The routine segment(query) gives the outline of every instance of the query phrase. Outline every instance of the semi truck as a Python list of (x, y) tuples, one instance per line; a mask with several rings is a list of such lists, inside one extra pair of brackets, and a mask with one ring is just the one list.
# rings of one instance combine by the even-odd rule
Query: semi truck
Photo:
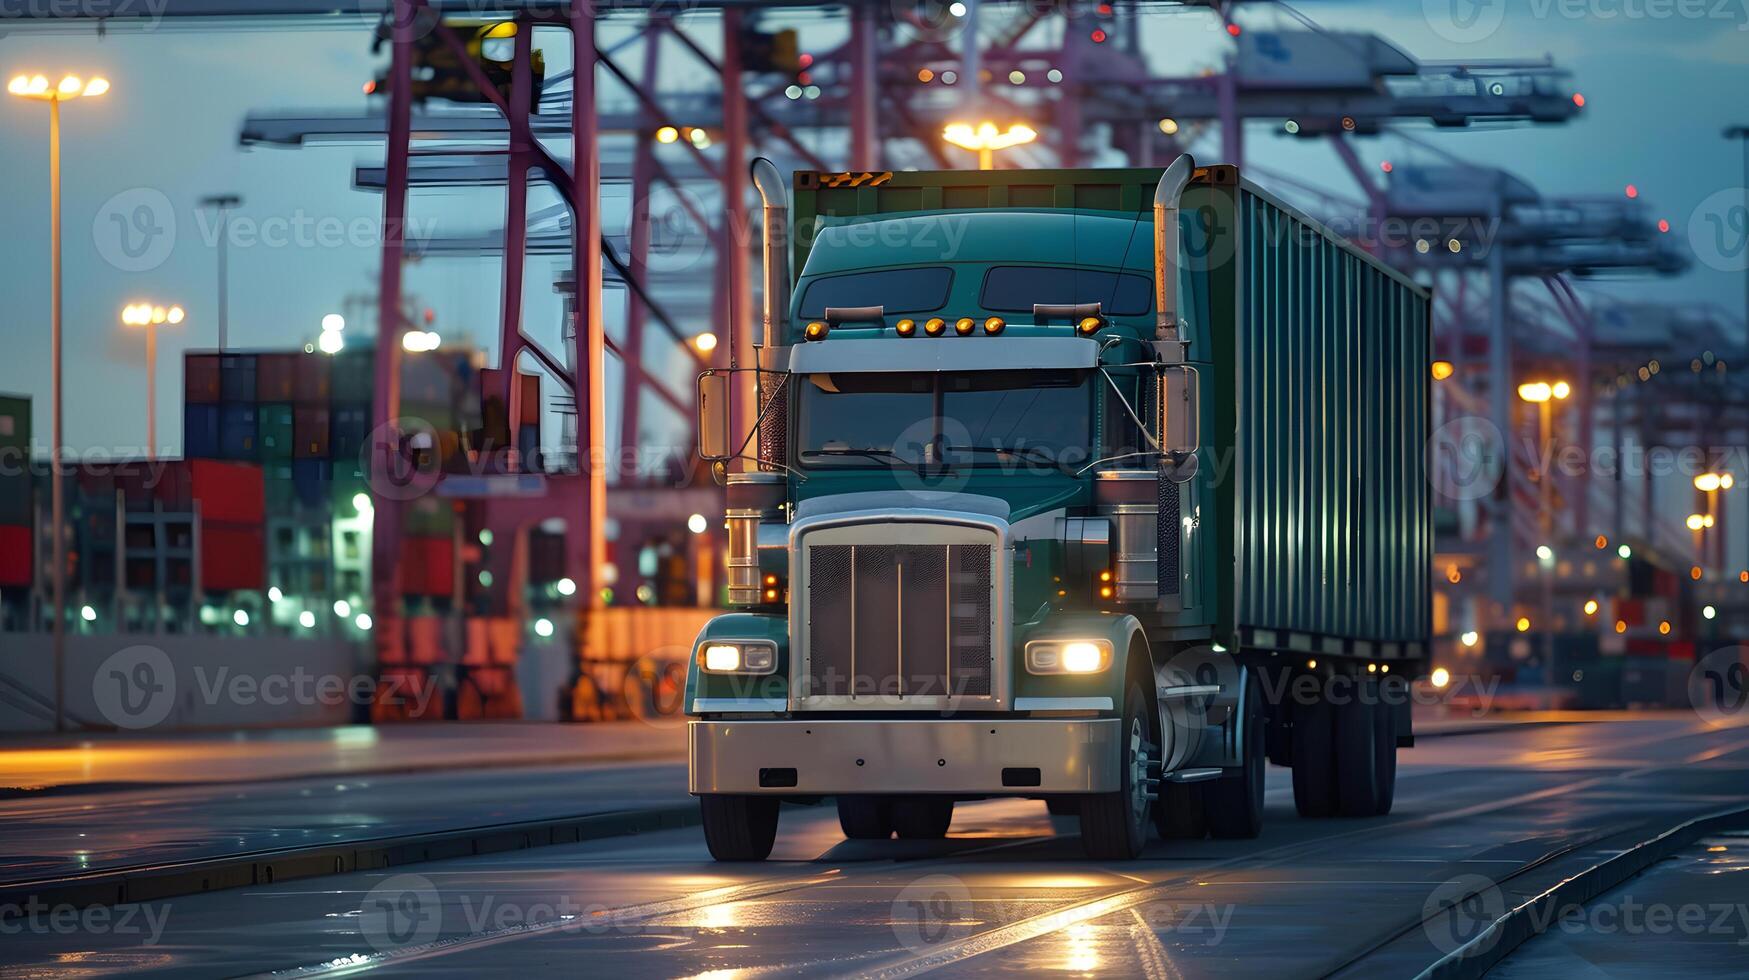
[(1398, 747), (1413, 744), (1408, 697), (1430, 654), (1432, 535), (1425, 452), (1429, 422), (1430, 292), (1222, 165), (1200, 167), (1186, 155), (1162, 168), (795, 174), (789, 183), (768, 160), (752, 166), (762, 205), (763, 310), (750, 361), (698, 377), (699, 452), (726, 486), (728, 612), (709, 621), (697, 639), (688, 669), (689, 779), (716, 860), (764, 860), (773, 848), (781, 803), (833, 803), (850, 839), (937, 838), (948, 832), (956, 801), (1031, 798), (1078, 822), (1082, 847), (1093, 859), (1133, 859), (1150, 838), (1253, 837), (1261, 831), (1265, 765), (1291, 766), (1296, 810), (1305, 817), (1382, 815), (1391, 808)]

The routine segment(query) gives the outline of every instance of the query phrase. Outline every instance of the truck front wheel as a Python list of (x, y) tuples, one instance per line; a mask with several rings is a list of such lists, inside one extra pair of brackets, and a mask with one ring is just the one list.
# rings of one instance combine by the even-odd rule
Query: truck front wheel
[(1120, 788), (1115, 792), (1092, 794), (1081, 798), (1080, 835), (1085, 854), (1095, 860), (1129, 860), (1139, 855), (1146, 840), (1154, 796), (1149, 791), (1149, 771), (1153, 761), (1154, 736), (1149, 704), (1138, 684), (1132, 683), (1127, 686), (1124, 714), (1120, 732), (1122, 759)]
[(769, 855), (774, 844), (780, 801), (777, 797), (725, 794), (705, 794), (699, 796), (703, 829), (710, 854), (718, 861), (762, 861)]

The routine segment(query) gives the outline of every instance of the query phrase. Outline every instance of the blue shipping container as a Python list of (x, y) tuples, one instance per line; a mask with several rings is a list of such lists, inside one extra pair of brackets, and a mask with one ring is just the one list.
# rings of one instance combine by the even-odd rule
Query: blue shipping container
[(298, 459), (293, 461), (292, 480), (298, 500), (305, 507), (313, 509), (329, 507), (333, 470), (331, 461), (323, 459)]
[(252, 404), (224, 404), (219, 407), (219, 458), (243, 460), (259, 458), (257, 410)]
[(219, 430), (220, 422), (219, 406), (215, 404), (186, 404), (184, 410), (183, 454), (185, 458), (221, 458), (221, 450)]

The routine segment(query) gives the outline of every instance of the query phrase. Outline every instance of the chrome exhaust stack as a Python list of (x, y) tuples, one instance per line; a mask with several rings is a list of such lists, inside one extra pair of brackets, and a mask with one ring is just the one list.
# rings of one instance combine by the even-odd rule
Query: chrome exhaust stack
[(781, 328), (787, 317), (790, 301), (789, 200), (781, 173), (769, 159), (760, 156), (751, 163), (751, 178), (762, 200), (762, 225), (763, 301), (761, 347), (778, 346), (781, 342)]
[(1164, 363), (1183, 363), (1185, 341), (1181, 335), (1182, 320), (1178, 307), (1178, 279), (1181, 238), (1179, 216), (1182, 196), (1196, 169), (1195, 158), (1184, 152), (1165, 170), (1156, 186), (1153, 203), (1153, 244), (1155, 273), (1156, 347)]

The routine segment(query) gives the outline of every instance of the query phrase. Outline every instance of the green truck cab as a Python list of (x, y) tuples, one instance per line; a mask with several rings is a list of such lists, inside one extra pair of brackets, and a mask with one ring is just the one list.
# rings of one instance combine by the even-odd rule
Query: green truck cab
[(763, 860), (773, 846), (780, 802), (834, 799), (849, 838), (942, 837), (957, 801), (999, 797), (1042, 798), (1058, 816), (1077, 816), (1088, 855), (1117, 860), (1138, 855), (1152, 828), (1164, 837), (1254, 836), (1260, 831), (1265, 764), (1292, 765), (1299, 812), (1315, 816), (1388, 813), (1398, 745), (1410, 743), (1408, 684), (1425, 669), (1430, 615), (1431, 519), (1426, 468), (1430, 295), (1221, 166), (1198, 168), (1186, 157), (1162, 169), (796, 174), (789, 188), (767, 160), (753, 165), (764, 208), (764, 311), (755, 364), (699, 378), (700, 451), (727, 483), (729, 613), (712, 620), (697, 639), (688, 671), (689, 775), (712, 855), (721, 860)]

